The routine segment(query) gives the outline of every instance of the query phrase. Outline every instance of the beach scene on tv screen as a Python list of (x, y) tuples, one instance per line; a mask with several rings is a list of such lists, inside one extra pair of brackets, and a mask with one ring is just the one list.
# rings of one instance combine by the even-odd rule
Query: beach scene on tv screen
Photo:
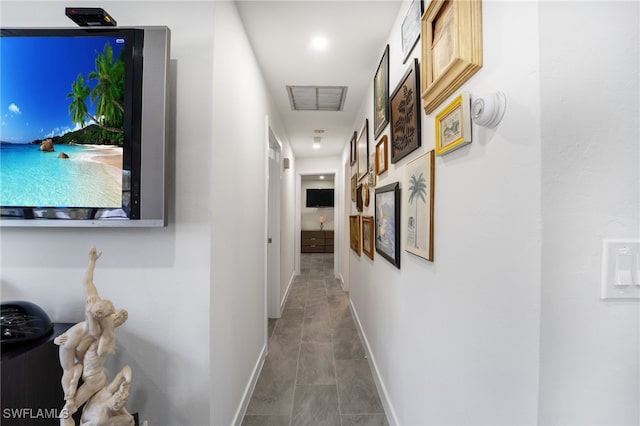
[(124, 125), (124, 85), (125, 65), (121, 56), (125, 40), (121, 37), (0, 37), (0, 205), (7, 207), (31, 206), (117, 208), (122, 207)]

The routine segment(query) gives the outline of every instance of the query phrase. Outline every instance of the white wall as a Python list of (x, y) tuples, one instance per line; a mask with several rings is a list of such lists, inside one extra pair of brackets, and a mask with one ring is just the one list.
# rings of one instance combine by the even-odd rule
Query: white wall
[[(476, 96), (499, 89), (508, 97), (507, 112), (501, 124), (493, 131), (473, 126), (473, 144), (435, 160), (435, 261), (431, 263), (406, 252), (402, 241), (401, 270), (397, 269), (377, 254), (373, 262), (365, 256), (359, 257), (350, 251), (349, 277), (352, 305), (362, 327), (381, 386), (391, 422), (404, 425), (499, 425), (536, 424), (537, 418), (540, 299), (540, 94), (538, 48), (538, 5), (534, 2), (484, 2), (483, 7), (484, 67), (461, 88)], [(406, 197), (405, 166), (411, 160), (434, 147), (434, 116), (447, 102), (429, 116), (423, 115), (422, 147), (393, 166), (379, 179), (378, 186), (398, 181)], [(401, 63), (400, 28), (408, 3), (402, 8), (390, 35), (390, 92), (410, 65)], [(372, 122), (372, 95), (363, 100), (361, 113), (354, 123), (354, 129), (361, 127), (365, 118)], [(373, 204), (363, 214), (373, 216)], [(412, 54), (420, 56), (419, 45)], [(377, 141), (370, 140), (370, 150)]]
[[(25, 299), (42, 306), (56, 322), (76, 322), (83, 319), (82, 281), (89, 248), (94, 245), (104, 253), (98, 262), (95, 279), (102, 296), (129, 310), (129, 321), (117, 332), (118, 350), (112, 366), (132, 365), (134, 378), (128, 407), (155, 426), (228, 425), (237, 422), (266, 343), (265, 243), (266, 115), (283, 147), (283, 155), (293, 159), (293, 153), (278, 118), (233, 2), (168, 2), (116, 2), (103, 5), (121, 25), (166, 25), (172, 29), (172, 59), (169, 200), (169, 227), (159, 229), (3, 229), (0, 235), (2, 300)], [(64, 8), (82, 3), (2, 1), (1, 26), (74, 26), (64, 14)], [(282, 229), (281, 276), (289, 280), (294, 274), (294, 231)], [(295, 175), (294, 169), (283, 172), (282, 220), (293, 222)], [(243, 85), (240, 91), (229, 81)]]
[[(265, 158), (267, 142), (266, 116), (275, 135), (283, 144), (283, 156), (289, 155), (291, 149), (279, 121), (234, 2), (215, 2), (213, 88), (213, 145), (215, 149), (211, 157), (212, 181), (211, 204), (212, 239), (211, 350), (212, 425), (228, 425), (241, 419), (243, 409), (237, 402), (243, 399), (248, 404), (252, 374), (257, 373), (266, 349), (266, 223), (265, 219), (267, 170)], [(290, 265), (292, 256), (290, 241), (282, 240), (283, 261)], [(292, 271), (282, 270), (281, 277), (291, 278)], [(291, 204), (282, 207), (286, 214), (291, 214)], [(290, 201), (287, 195), (283, 200)]]
[[(209, 3), (161, 2), (153, 4), (152, 13), (148, 2), (111, 2), (104, 6), (121, 25), (168, 25), (172, 31), (171, 129), (170, 134), (169, 227), (159, 229), (1, 229), (2, 300), (23, 299), (39, 304), (56, 322), (77, 322), (83, 319), (84, 300), (81, 285), (90, 247), (95, 246), (103, 252), (96, 269), (95, 281), (102, 296), (110, 298), (116, 306), (128, 309), (130, 318), (117, 332), (118, 351), (112, 365), (130, 364), (133, 369), (133, 382), (128, 407), (153, 425), (201, 425), (210, 423), (209, 402), (212, 388), (210, 384), (210, 286), (211, 282), (210, 219), (206, 203), (211, 190), (212, 118), (212, 94), (213, 6)], [(64, 7), (85, 5), (88, 3), (48, 1), (37, 2), (3, 1), (1, 7), (1, 26), (75, 26), (64, 14)], [(185, 15), (185, 8), (195, 12)], [(54, 69), (56, 64), (46, 64)]]
[(303, 179), (301, 185), (301, 201), (300, 205), (301, 209), (301, 230), (320, 230), (320, 217), (324, 217), (324, 230), (334, 230), (335, 220), (334, 221), (335, 211), (334, 207), (310, 208), (306, 207), (306, 190), (310, 188), (316, 189), (333, 188), (335, 187), (333, 176), (327, 176), (327, 179), (323, 180), (317, 179), (311, 180), (307, 179)]
[(640, 112), (640, 7), (637, 1), (622, 2), (541, 2), (540, 7), (540, 27), (543, 190), (542, 195), (542, 303), (540, 406), (540, 423), (547, 425), (640, 425), (640, 313), (638, 300), (618, 301), (600, 301), (600, 274), (603, 238), (638, 238), (640, 234), (640, 152), (639, 148)]

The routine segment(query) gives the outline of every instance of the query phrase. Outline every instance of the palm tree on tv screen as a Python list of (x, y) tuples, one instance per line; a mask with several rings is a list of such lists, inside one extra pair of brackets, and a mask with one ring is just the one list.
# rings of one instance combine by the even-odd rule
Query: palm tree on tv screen
[[(80, 73), (72, 85), (72, 90), (66, 97), (72, 99), (69, 109), (73, 123), (84, 127), (87, 121), (94, 122), (103, 129), (119, 134), (123, 134), (124, 92), (124, 62), (121, 57), (114, 61), (112, 46), (106, 42), (103, 53), (98, 54), (95, 61), (96, 69), (88, 74), (87, 80), (97, 80), (95, 87), (91, 90), (85, 83), (84, 77)], [(90, 114), (86, 105), (86, 97), (89, 96), (91, 102), (96, 104), (95, 117)]]

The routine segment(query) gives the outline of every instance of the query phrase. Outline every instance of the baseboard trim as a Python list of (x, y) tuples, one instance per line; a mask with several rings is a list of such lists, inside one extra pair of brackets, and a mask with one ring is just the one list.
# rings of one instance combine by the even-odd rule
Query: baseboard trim
[(280, 310), (281, 315), (283, 313), (282, 312), (286, 303), (289, 294), (293, 284), (295, 280), (296, 275), (295, 271), (293, 271), (286, 289), (284, 296), (281, 301)]
[(391, 426), (395, 426), (399, 425), (398, 419), (381, 376), (376, 362), (367, 338), (364, 332), (358, 315), (352, 300), (350, 300), (350, 309), (356, 325), (359, 334), (363, 342), (369, 365), (372, 371), (374, 380), (388, 421)]
[(243, 419), (245, 415), (258, 379), (261, 373), (267, 354), (267, 344), (265, 343), (256, 363), (249, 381), (247, 385), (239, 406), (234, 417), (232, 425), (241, 426)]

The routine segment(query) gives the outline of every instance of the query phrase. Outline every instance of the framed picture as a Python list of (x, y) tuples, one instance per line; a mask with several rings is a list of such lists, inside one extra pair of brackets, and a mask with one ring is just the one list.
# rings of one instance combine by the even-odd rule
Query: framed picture
[(370, 188), (368, 182), (365, 181), (362, 186), (362, 202), (364, 207), (368, 207), (370, 203)]
[(376, 189), (375, 194), (375, 247), (377, 252), (383, 257), (399, 269), (400, 269), (400, 194), (399, 183), (397, 182)]
[(436, 116), (435, 125), (436, 141), (435, 145), (437, 154), (442, 155), (468, 144), (472, 141), (471, 134), (470, 97), (468, 93), (462, 93), (445, 108)]
[(482, 67), (483, 61), (482, 32), (482, 0), (449, 1), (445, 0), (431, 0), (429, 5), (421, 20), (422, 53), (422, 73), (421, 77), (422, 95), (425, 112), (428, 114), (432, 112), (474, 74)]
[(374, 218), (371, 216), (362, 216), (362, 250), (370, 259), (374, 260)]
[(420, 24), (422, 15), (424, 11), (422, 0), (413, 0), (411, 3), (401, 26), (403, 63), (406, 63), (419, 39), (421, 29)]
[(357, 153), (358, 175), (358, 181), (362, 180), (366, 176), (368, 172), (369, 166), (369, 144), (368, 123), (368, 119), (365, 119), (365, 123), (357, 138)]
[(380, 62), (374, 77), (374, 138), (380, 137), (379, 136), (389, 122), (389, 45), (387, 44)]
[(390, 101), (390, 116), (391, 124), (390, 128), (391, 138), (391, 163), (395, 163), (416, 149), (421, 146), (421, 131), (420, 116), (421, 118), (419, 91), (419, 73), (418, 60), (414, 59), (413, 64), (405, 74), (391, 96)]
[(360, 257), (361, 251), (360, 226), (360, 215), (353, 215), (349, 217), (350, 233), (350, 246), (353, 251)]
[(356, 195), (356, 209), (359, 213), (363, 211), (363, 186), (364, 185), (360, 184), (357, 186)]
[(434, 175), (435, 155), (433, 149), (407, 164), (406, 173), (406, 193), (404, 210), (407, 217), (404, 233), (406, 237), (405, 250), (433, 262), (434, 184)]
[(388, 170), (388, 139), (387, 135), (383, 135), (376, 145), (375, 160), (375, 170), (377, 175), (380, 175)]
[(357, 181), (357, 173), (354, 173), (351, 179), (351, 198), (352, 202), (355, 202), (356, 201)]
[(356, 164), (357, 160), (357, 133), (355, 130), (350, 141), (350, 165), (353, 166)]

